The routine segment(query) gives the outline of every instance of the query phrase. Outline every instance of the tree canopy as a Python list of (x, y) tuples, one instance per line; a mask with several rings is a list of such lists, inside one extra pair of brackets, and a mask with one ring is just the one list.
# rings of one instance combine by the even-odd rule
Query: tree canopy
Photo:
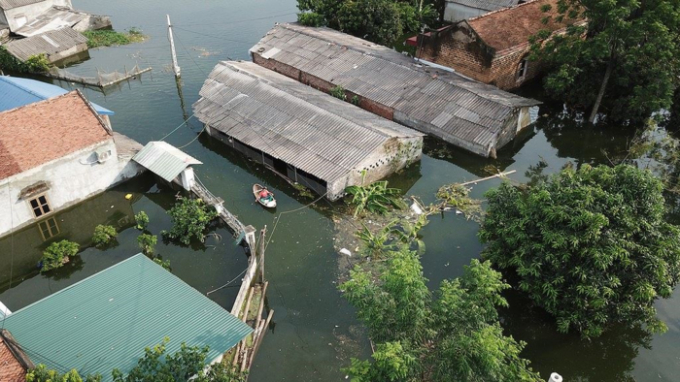
[(304, 25), (315, 26), (326, 26), (384, 45), (392, 45), (402, 34), (418, 32), (423, 23), (433, 23), (437, 16), (432, 5), (433, 1), (413, 0), (298, 0), (298, 7), (301, 12), (298, 16), (298, 21)]
[(507, 302), (499, 293), (509, 286), (502, 281), (500, 273), (493, 270), (488, 262), (473, 260), (463, 276), (452, 281), (446, 280), (435, 293), (429, 292), (418, 255), (405, 247), (390, 254), (385, 268), (376, 282), (373, 273), (358, 266), (350, 273), (351, 279), (340, 286), (349, 302), (356, 307), (359, 319), (367, 326), (370, 338), (377, 343), (371, 362), (353, 359), (349, 372), (353, 382), (444, 381), (540, 381), (538, 375), (529, 369), (529, 362), (518, 356), (525, 344), (503, 335), (498, 319), (497, 307), (507, 306)]
[(666, 326), (657, 318), (653, 303), (658, 297), (669, 298), (680, 276), (680, 229), (664, 220), (663, 184), (650, 172), (627, 165), (590, 167), (585, 165), (577, 170), (567, 168), (547, 180), (530, 187), (519, 188), (506, 183), (486, 193), (489, 204), (479, 235), (482, 241), (489, 244), (482, 254), (502, 269), (514, 269), (519, 279), (519, 289), (527, 293), (536, 304), (555, 316), (558, 330), (562, 332), (577, 331), (586, 337), (597, 337), (612, 324), (644, 324), (649, 331), (664, 331)]
[[(558, 22), (570, 19), (587, 19), (586, 25), (573, 25), (567, 28), (566, 33), (553, 36), (545, 29), (532, 38), (533, 59), (539, 59), (548, 66), (548, 74), (544, 82), (545, 88), (552, 96), (565, 101), (571, 106), (586, 111), (590, 109), (590, 122), (594, 120), (600, 108), (612, 119), (623, 120), (634, 120), (648, 117), (652, 112), (672, 106), (674, 92), (678, 86), (680, 47), (680, 0), (648, 0), (643, 2), (634, 0), (557, 0), (556, 4), (557, 10), (544, 18), (546, 23), (551, 19)], [(542, 10), (549, 11), (553, 6), (547, 3)]]

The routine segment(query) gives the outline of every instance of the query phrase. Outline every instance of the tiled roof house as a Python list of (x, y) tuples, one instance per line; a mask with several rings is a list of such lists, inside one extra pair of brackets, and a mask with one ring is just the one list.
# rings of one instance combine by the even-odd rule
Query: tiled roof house
[[(535, 0), (516, 6), (502, 9), (463, 21), (444, 29), (419, 36), (417, 56), (421, 59), (452, 68), (457, 72), (485, 83), (492, 84), (506, 90), (517, 88), (540, 73), (540, 63), (528, 60), (530, 47), (529, 38), (543, 29), (555, 33), (561, 33), (570, 25), (584, 21), (566, 18), (558, 23), (552, 16), (557, 16), (557, 0)], [(542, 8), (547, 5), (552, 6), (549, 12), (543, 12)], [(551, 17), (547, 23), (542, 23), (545, 17)]]

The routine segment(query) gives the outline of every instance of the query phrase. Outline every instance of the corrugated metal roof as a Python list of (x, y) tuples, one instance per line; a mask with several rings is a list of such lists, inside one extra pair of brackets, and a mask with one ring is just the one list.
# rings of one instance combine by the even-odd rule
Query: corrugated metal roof
[(59, 29), (65, 27), (73, 27), (73, 26), (89, 17), (90, 15), (84, 12), (76, 11), (66, 7), (57, 7), (55, 6), (36, 17), (26, 24), (12, 32), (22, 36), (28, 37), (43, 33), (52, 30)]
[(192, 157), (171, 145), (162, 141), (152, 141), (142, 148), (132, 159), (152, 172), (169, 182), (174, 180), (181, 172), (191, 165), (201, 164), (203, 163)]
[(49, 368), (61, 370), (75, 368), (82, 375), (98, 373), (104, 377), (104, 381), (112, 381), (111, 372), (115, 367), (125, 373), (137, 364), (137, 359), (144, 355), (144, 348), (160, 343), (166, 336), (171, 338), (166, 351), (171, 354), (179, 350), (182, 342), (190, 346), (209, 346), (210, 350), (207, 359), (212, 360), (235, 345), (253, 330), (246, 324), (193, 288), (143, 255), (139, 254), (132, 257), (14, 313), (5, 319), (5, 326), (36, 364), (43, 363)]
[(478, 9), (484, 10), (491, 11), (514, 6), (519, 4), (520, 0), (446, 0), (447, 3), (452, 3), (459, 4)]
[[(51, 98), (61, 95), (66, 94), (68, 91), (58, 86), (35, 80), (8, 76), (0, 76), (0, 112), (12, 109)], [(114, 112), (98, 105), (94, 103), (90, 103), (99, 115), (114, 115)]]
[[(416, 121), (408, 126), (415, 127), (419, 124), (428, 124), (428, 128), (441, 138), (456, 144), (463, 140), (476, 147), (476, 152), (484, 152), (495, 143), (495, 139), (510, 118), (514, 118), (517, 108), (538, 105), (538, 101), (524, 98), (450, 72), (418, 64), (412, 59), (392, 49), (327, 28), (315, 28), (292, 24), (278, 24), (249, 51), (307, 72), (336, 85), (342, 85), (345, 89), (393, 108), (397, 114), (402, 113), (408, 121)], [(445, 124), (435, 125), (429, 122), (445, 111), (450, 109), (466, 111), (462, 113), (447, 112), (452, 115)]]
[(195, 115), (204, 123), (240, 141), (328, 182), (334, 181), (345, 176), (368, 156), (374, 153), (390, 139), (397, 137), (423, 137), (421, 133), (392, 122), (279, 74), (249, 62), (221, 62), (213, 70), (200, 91), (201, 99), (194, 104)]
[(30, 56), (44, 53), (49, 60), (51, 56), (63, 52), (78, 45), (87, 43), (87, 38), (69, 27), (65, 27), (30, 37), (14, 40), (4, 45), (7, 50), (16, 57), (23, 61), (27, 60)]
[(6, 10), (37, 3), (45, 1), (43, 0), (0, 0), (0, 9), (2, 9)]

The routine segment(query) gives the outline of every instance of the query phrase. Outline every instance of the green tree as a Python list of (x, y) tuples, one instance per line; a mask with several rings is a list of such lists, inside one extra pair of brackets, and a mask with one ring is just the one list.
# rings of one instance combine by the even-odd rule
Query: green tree
[(26, 375), (26, 382), (101, 382), (102, 379), (100, 375), (89, 375), (84, 379), (80, 376), (78, 372), (74, 369), (64, 374), (59, 373), (58, 371), (48, 369), (44, 364), (38, 364), (35, 368), (28, 371)]
[(302, 13), (298, 14), (298, 20), (301, 24), (311, 26), (326, 26), (384, 45), (390, 45), (396, 42), (398, 38), (407, 33), (417, 33), (424, 23), (431, 24), (436, 23), (437, 13), (432, 5), (436, 1), (410, 0), (298, 0), (298, 7)]
[(597, 337), (611, 324), (644, 324), (651, 331), (664, 331), (666, 326), (656, 318), (654, 302), (658, 297), (669, 298), (680, 276), (680, 229), (664, 220), (664, 202), (661, 182), (651, 172), (626, 165), (591, 167), (586, 165), (578, 170), (568, 168), (548, 180), (531, 187), (517, 188), (507, 183), (486, 193), (489, 205), (479, 236), (487, 246), (483, 255), (503, 269), (514, 269), (519, 277), (519, 288), (530, 296), (534, 302), (556, 317), (558, 330), (562, 332), (579, 331), (585, 337)]
[(173, 223), (172, 229), (168, 232), (162, 233), (167, 237), (178, 240), (185, 245), (189, 245), (193, 237), (203, 242), (205, 237), (205, 232), (211, 221), (217, 217), (217, 213), (215, 209), (205, 204), (201, 199), (185, 198), (180, 197), (178, 201), (168, 212)]
[(500, 274), (492, 269), (489, 262), (483, 263), (473, 260), (462, 277), (452, 281), (444, 281), (436, 293), (431, 293), (427, 287), (418, 256), (405, 248), (391, 255), (377, 282), (372, 273), (357, 266), (351, 273), (351, 279), (340, 286), (349, 302), (356, 308), (359, 319), (367, 326), (370, 338), (377, 343), (372, 362), (353, 359), (348, 371), (353, 382), (414, 381), (540, 381), (538, 375), (529, 369), (529, 362), (518, 356), (525, 344), (503, 335), (496, 308), (507, 306), (507, 301), (499, 294), (509, 286), (503, 282)]
[(551, 5), (545, 5), (543, 11), (550, 12), (544, 21), (559, 22), (578, 19), (588, 20), (586, 26), (570, 26), (566, 33), (551, 37), (546, 29), (531, 38), (534, 59), (540, 59), (548, 66), (549, 72), (544, 82), (546, 90), (551, 94), (578, 109), (591, 110), (589, 120), (593, 122), (601, 108), (611, 118), (628, 120), (648, 117), (651, 112), (670, 107), (673, 101), (673, 94), (678, 85), (680, 46), (680, 3), (676, 0), (649, 0), (644, 2), (633, 0), (558, 0), (556, 9), (551, 9)]
[(102, 224), (96, 226), (93, 235), (92, 240), (93, 244), (97, 247), (102, 247), (108, 244), (117, 237), (117, 232), (114, 226), (107, 225), (100, 225)]
[(41, 272), (44, 272), (61, 267), (68, 262), (70, 257), (75, 256), (78, 252), (79, 248), (79, 244), (66, 240), (52, 243), (51, 245), (47, 247), (43, 253)]

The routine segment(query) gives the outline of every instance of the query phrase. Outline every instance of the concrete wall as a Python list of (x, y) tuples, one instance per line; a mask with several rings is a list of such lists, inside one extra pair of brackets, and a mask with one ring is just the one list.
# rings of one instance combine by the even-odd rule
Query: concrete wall
[(451, 3), (447, 2), (445, 6), (443, 19), (447, 22), (452, 22), (452, 23), (467, 19), (481, 15), (490, 12), (485, 10), (475, 8), (455, 3)]
[[(119, 160), (113, 138), (105, 141), (73, 153), (35, 168), (0, 181), (0, 208), (3, 212), (0, 216), (0, 236), (44, 218), (60, 210), (75, 204), (105, 190), (114, 185), (131, 178), (144, 170), (129, 159)], [(49, 187), (45, 194), (52, 212), (36, 219), (28, 201), (20, 198), (21, 190), (42, 181), (47, 182)], [(111, 150), (111, 157), (102, 164), (96, 162), (96, 152), (101, 152)]]
[(45, 0), (41, 2), (6, 10), (4, 12), (6, 22), (9, 26), (11, 31), (14, 31), (33, 19), (40, 14), (43, 13), (54, 6), (60, 6), (72, 8), (71, 0)]

